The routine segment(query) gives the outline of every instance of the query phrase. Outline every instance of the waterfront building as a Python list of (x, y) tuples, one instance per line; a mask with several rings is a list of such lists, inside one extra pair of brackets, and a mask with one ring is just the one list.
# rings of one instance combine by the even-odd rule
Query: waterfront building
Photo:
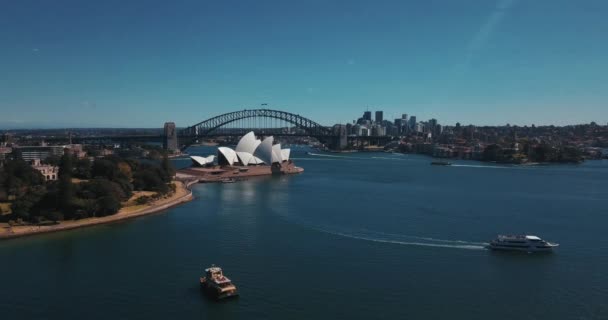
[(384, 127), (380, 125), (374, 125), (372, 128), (371, 132), (371, 136), (384, 136), (386, 135), (386, 131)]
[(0, 161), (5, 160), (7, 155), (11, 153), (12, 153), (12, 148), (8, 147), (0, 146)]
[(21, 146), (13, 147), (13, 152), (17, 151), (16, 152), (23, 160), (28, 161), (33, 161), (37, 159), (43, 161), (52, 156), (62, 156), (64, 152), (65, 146), (48, 146), (44, 145), (42, 146)]
[(360, 136), (370, 136), (371, 134), (371, 130), (367, 127), (363, 127), (361, 128), (361, 132)]
[(375, 114), (375, 120), (377, 124), (382, 124), (383, 120), (383, 111), (376, 111)]
[(411, 130), (416, 131), (416, 123), (417, 125), (416, 119), (417, 121), (416, 116), (410, 116), (409, 122), (409, 126)]
[(245, 166), (250, 164), (254, 165), (264, 163), (261, 159), (257, 158), (253, 155), (258, 147), (261, 143), (260, 139), (256, 139), (254, 132), (249, 132), (240, 139), (236, 147), (236, 152), (237, 156), (240, 160)]
[(166, 150), (175, 152), (179, 150), (178, 146), (177, 133), (175, 123), (171, 122), (166, 122), (164, 125), (163, 148)]
[(438, 121), (435, 119), (433, 118), (428, 121), (428, 128), (430, 132), (434, 134), (435, 132), (435, 128), (437, 125)]
[(194, 166), (197, 166), (202, 167), (209, 166), (214, 164), (215, 156), (213, 155), (211, 155), (206, 157), (196, 156), (192, 156), (190, 157), (192, 161)]
[[(219, 165), (243, 165), (241, 166), (281, 163), (289, 160), (290, 154), (290, 149), (282, 149), (280, 144), (273, 145), (274, 139), (272, 136), (266, 138), (262, 141), (256, 138), (254, 132), (249, 132), (240, 139), (235, 150), (227, 147), (219, 147), (217, 157)], [(209, 160), (209, 157), (204, 158)]]
[(395, 130), (399, 136), (401, 134), (404, 132), (404, 119), (400, 118), (402, 119), (396, 119), (394, 120)]
[(87, 155), (87, 153), (83, 150), (83, 146), (80, 144), (71, 144), (64, 147), (64, 148), (68, 150), (68, 151), (79, 159), (85, 158)]
[(58, 175), (59, 169), (57, 166), (48, 165), (44, 164), (41, 163), (40, 159), (32, 159), (31, 162), (32, 168), (40, 172), (44, 177), (46, 181), (54, 181), (58, 179)]

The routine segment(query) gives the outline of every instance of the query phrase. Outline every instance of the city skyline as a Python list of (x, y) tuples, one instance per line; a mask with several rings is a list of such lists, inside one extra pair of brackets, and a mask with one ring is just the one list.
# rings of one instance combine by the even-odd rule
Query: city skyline
[(444, 124), (505, 125), (567, 125), (594, 122), (601, 124), (608, 122), (608, 109), (605, 105), (608, 89), (608, 46), (603, 39), (608, 23), (603, 18), (608, 9), (608, 3), (601, 1), (488, 1), (472, 0), (456, 3), (429, 1), (384, 1), (380, 3), (315, 1), (306, 3), (262, 2), (253, 4), (184, 2), (178, 5), (161, 2), (133, 3), (31, 3), (27, 1), (7, 4), (0, 14), (3, 54), (0, 81), (0, 129), (86, 127), (160, 127), (167, 121), (175, 122), (177, 127), (185, 127), (222, 113), (261, 106), (301, 114), (324, 125), (352, 122), (365, 110), (384, 110), (384, 119), (391, 121), (404, 113), (417, 116), (419, 120), (438, 119)]

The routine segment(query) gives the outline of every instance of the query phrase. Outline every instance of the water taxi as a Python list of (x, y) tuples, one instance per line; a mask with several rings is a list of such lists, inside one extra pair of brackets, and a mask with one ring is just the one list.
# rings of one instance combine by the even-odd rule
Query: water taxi
[(200, 277), (200, 284), (202, 289), (212, 296), (217, 299), (221, 299), (238, 296), (238, 291), (236, 287), (228, 277), (224, 276), (221, 268), (213, 265), (205, 270), (205, 277)]
[(494, 250), (514, 251), (537, 252), (552, 252), (554, 248), (560, 245), (556, 243), (551, 243), (543, 240), (537, 236), (531, 235), (498, 235), (498, 237), (490, 242), (488, 248)]

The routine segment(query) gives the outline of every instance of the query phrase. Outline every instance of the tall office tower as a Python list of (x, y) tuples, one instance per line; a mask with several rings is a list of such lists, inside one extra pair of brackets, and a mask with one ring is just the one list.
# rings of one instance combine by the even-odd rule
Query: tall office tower
[(365, 111), (363, 116), (363, 120), (367, 120), (370, 121), (372, 120), (371, 115), (371, 111)]
[(410, 116), (409, 123), (409, 127), (413, 130), (415, 130), (416, 126), (416, 116)]
[(163, 147), (165, 150), (174, 151), (178, 151), (178, 145), (176, 128), (175, 123), (171, 122), (165, 122), (164, 127)]
[(375, 114), (375, 119), (376, 123), (381, 124), (383, 120), (383, 111), (376, 111)]

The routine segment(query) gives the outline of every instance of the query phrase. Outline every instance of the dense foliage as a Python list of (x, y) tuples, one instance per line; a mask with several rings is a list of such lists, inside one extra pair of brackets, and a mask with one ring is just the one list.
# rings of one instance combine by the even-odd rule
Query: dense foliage
[(0, 167), (0, 201), (6, 201), (12, 198), (18, 198), (24, 196), (32, 186), (38, 186), (44, 184), (44, 177), (38, 171), (34, 169), (26, 162), (20, 159), (6, 161), (4, 165)]
[(525, 143), (522, 150), (516, 150), (509, 148), (503, 148), (497, 144), (488, 145), (484, 150), (482, 160), (487, 161), (511, 163), (520, 163), (524, 161), (524, 158), (527, 161), (543, 163), (547, 162), (570, 163), (574, 163), (582, 161), (582, 152), (576, 148), (568, 146), (560, 147), (553, 147), (544, 143), (533, 146)]
[(166, 157), (160, 163), (146, 160), (141, 161), (115, 156), (110, 156), (93, 160), (76, 158), (67, 153), (59, 159), (51, 159), (46, 163), (56, 163), (59, 167), (58, 181), (46, 181), (42, 175), (22, 159), (8, 160), (0, 169), (0, 201), (11, 201), (11, 214), (2, 216), (3, 221), (20, 219), (24, 221), (37, 222), (44, 219), (54, 221), (65, 219), (75, 219), (104, 216), (117, 213), (124, 202), (131, 198), (134, 190), (153, 191), (163, 195), (175, 190), (170, 183), (175, 171)]

